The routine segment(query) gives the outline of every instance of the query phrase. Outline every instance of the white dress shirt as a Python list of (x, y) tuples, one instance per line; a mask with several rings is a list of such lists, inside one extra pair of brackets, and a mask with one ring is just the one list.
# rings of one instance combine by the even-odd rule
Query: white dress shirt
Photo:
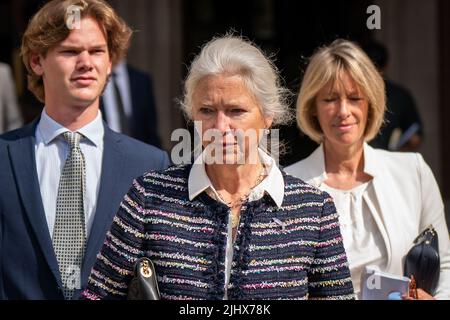
[[(66, 131), (70, 131), (49, 117), (44, 108), (42, 112), (40, 120), (36, 128), (36, 142), (35, 147), (36, 165), (42, 200), (50, 235), (52, 238), (55, 221), (57, 198), (60, 176), (70, 150), (68, 145), (61, 135)], [(84, 136), (80, 142), (80, 148), (84, 155), (86, 166), (86, 193), (84, 199), (86, 230), (86, 236), (89, 236), (94, 216), (100, 183), (102, 164), (104, 128), (100, 110), (95, 120), (77, 131)]]
[[(261, 162), (264, 164), (267, 171), (267, 175), (262, 182), (252, 189), (248, 197), (248, 201), (255, 201), (261, 199), (266, 192), (272, 198), (278, 207), (281, 207), (284, 197), (284, 179), (280, 170), (277, 166), (273, 158), (259, 148), (259, 154)], [(207, 174), (204, 162), (196, 160), (190, 171), (188, 182), (189, 199), (192, 200), (203, 192), (207, 192), (211, 196), (217, 201), (225, 204), (221, 199), (210, 180)], [(231, 209), (228, 221), (225, 267), (225, 294), (224, 299), (227, 299), (227, 289), (230, 277), (231, 270), (231, 266), (233, 258), (234, 246), (232, 236), (232, 228)]]
[[(112, 82), (113, 80), (111, 74), (111, 78), (108, 82), (102, 96), (103, 100), (103, 106), (107, 122), (109, 127), (113, 130), (117, 132), (121, 132), (120, 117), (119, 118), (118, 106), (117, 106), (114, 87)], [(116, 75), (117, 85), (121, 95), (125, 114), (128, 118), (132, 116), (132, 106), (130, 86), (129, 77), (125, 60), (117, 64), (113, 71)]]
[(385, 270), (387, 261), (386, 257), (387, 255), (382, 236), (374, 218), (378, 214), (376, 206), (372, 200), (375, 199), (372, 182), (370, 181), (349, 190), (341, 190), (333, 188), (322, 182), (319, 188), (331, 195), (334, 201), (339, 217), (340, 228), (343, 238), (344, 247), (346, 251), (349, 264), (352, 266), (351, 270), (351, 275), (352, 281), (357, 298), (361, 299), (361, 278), (366, 266), (371, 265), (376, 266), (381, 270)]

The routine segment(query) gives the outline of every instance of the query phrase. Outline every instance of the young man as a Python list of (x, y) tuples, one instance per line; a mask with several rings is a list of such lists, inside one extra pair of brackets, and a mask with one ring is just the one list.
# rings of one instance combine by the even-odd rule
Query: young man
[(130, 29), (103, 0), (54, 0), (47, 3), (32, 19), (23, 37), (22, 48), (23, 60), (29, 73), (29, 88), (45, 105), (40, 118), (29, 125), (0, 137), (0, 262), (0, 299), (75, 299), (85, 285), (95, 259), (108, 229), (123, 197), (131, 185), (133, 178), (150, 169), (164, 169), (170, 162), (165, 152), (112, 131), (103, 123), (99, 109), (99, 98), (106, 84), (114, 64), (125, 55), (131, 34)]

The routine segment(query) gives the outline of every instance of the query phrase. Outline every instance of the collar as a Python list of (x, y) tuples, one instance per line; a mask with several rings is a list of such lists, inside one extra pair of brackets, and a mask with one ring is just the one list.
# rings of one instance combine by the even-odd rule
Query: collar
[[(268, 175), (266, 177), (257, 187), (260, 188), (270, 196), (279, 208), (281, 207), (284, 197), (284, 178), (274, 159), (263, 150), (259, 149), (259, 154), (261, 161), (265, 164), (269, 171)], [(192, 166), (189, 174), (188, 183), (189, 199), (192, 200), (202, 193), (209, 189), (219, 198), (217, 193), (206, 172), (204, 161), (198, 161), (196, 160)]]
[[(324, 149), (323, 144), (319, 144), (321, 145), (307, 158), (309, 162), (310, 174), (311, 178), (314, 180), (315, 184), (319, 185), (327, 179), (325, 167), (325, 160)], [(365, 142), (363, 146), (364, 162), (364, 172), (374, 177), (375, 178), (379, 173), (380, 168), (377, 159), (377, 155), (376, 150), (369, 145)]]
[[(47, 145), (52, 142), (56, 138), (65, 132), (69, 130), (51, 118), (46, 112), (45, 107), (41, 114), (40, 120), (37, 126), (37, 130), (39, 130), (45, 144)], [(104, 134), (104, 128), (102, 120), (101, 112), (99, 111), (95, 119), (77, 131), (83, 135), (87, 139), (97, 147), (101, 145)]]
[(124, 60), (121, 60), (114, 68), (113, 73), (118, 77), (123, 77), (126, 73), (127, 72), (126, 63)]

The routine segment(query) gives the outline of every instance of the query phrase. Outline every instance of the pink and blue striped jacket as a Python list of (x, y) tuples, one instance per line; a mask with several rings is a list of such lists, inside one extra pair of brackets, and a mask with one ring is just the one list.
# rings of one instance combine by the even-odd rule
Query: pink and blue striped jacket
[[(188, 194), (188, 178), (191, 166), (175, 166), (160, 172), (150, 172), (135, 180), (132, 187), (124, 199), (108, 233), (90, 276), (87, 289), (81, 294), (88, 299), (125, 299), (136, 259), (144, 255), (150, 257), (155, 266), (162, 299), (223, 299), (225, 291), (225, 264), (228, 216), (228, 207), (212, 199), (205, 192), (190, 202)], [(330, 196), (298, 179), (283, 173), (285, 182), (285, 193), (283, 205), (279, 209), (268, 195), (257, 201), (247, 203), (243, 206), (235, 244), (230, 280), (227, 289), (227, 299), (353, 299), (353, 289), (335, 208)]]

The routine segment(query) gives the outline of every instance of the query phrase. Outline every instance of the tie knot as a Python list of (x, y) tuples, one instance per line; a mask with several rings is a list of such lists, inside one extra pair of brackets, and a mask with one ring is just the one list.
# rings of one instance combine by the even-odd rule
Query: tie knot
[(82, 135), (80, 133), (76, 132), (72, 132), (66, 131), (68, 132), (63, 133), (63, 137), (69, 145), (70, 149), (73, 149), (79, 147), (79, 143), (81, 139)]

